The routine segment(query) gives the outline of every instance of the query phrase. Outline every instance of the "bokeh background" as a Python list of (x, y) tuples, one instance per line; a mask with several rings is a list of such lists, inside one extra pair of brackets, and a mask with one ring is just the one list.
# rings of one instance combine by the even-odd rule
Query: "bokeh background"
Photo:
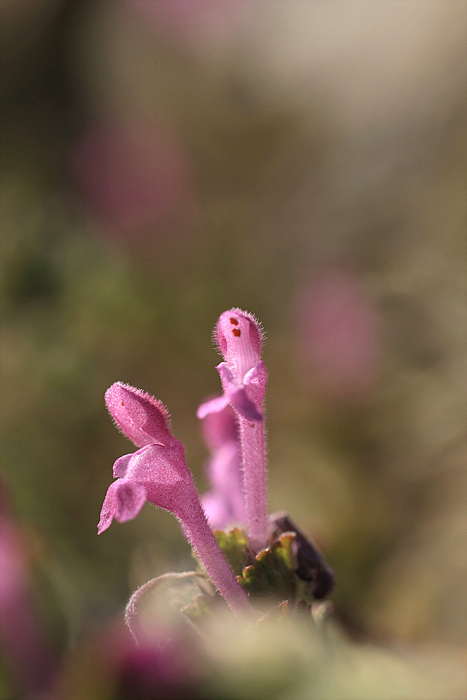
[(203, 467), (207, 454), (194, 413), (200, 401), (220, 389), (210, 335), (219, 312), (235, 305), (256, 313), (268, 333), (264, 356), (270, 375), (267, 400), (270, 510), (285, 509), (320, 546), (336, 572), (335, 615), (352, 639), (441, 653), (452, 659), (465, 654), (466, 604), (466, 320), (465, 299), (467, 3), (460, 1), (342, 1), (190, 0), (0, 0), (3, 75), (1, 89), (1, 355), (2, 507), (19, 531), (42, 634), (58, 657), (121, 611), (132, 589), (154, 575), (192, 568), (189, 549), (171, 515), (147, 506), (136, 520), (97, 536), (96, 524), (115, 458), (132, 449), (106, 415), (102, 394), (118, 379), (154, 393), (171, 409), (174, 434), (183, 441), (200, 491), (207, 487)]

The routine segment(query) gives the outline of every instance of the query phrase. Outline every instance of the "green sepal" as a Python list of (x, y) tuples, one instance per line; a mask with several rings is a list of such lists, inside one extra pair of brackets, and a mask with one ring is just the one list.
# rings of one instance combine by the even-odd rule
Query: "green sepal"
[(257, 554), (253, 563), (245, 567), (237, 579), (250, 596), (270, 599), (295, 601), (296, 577), (295, 573), (296, 563), (292, 547), (295, 537), (294, 533), (285, 533), (268, 547)]
[(247, 535), (244, 531), (238, 528), (233, 528), (227, 532), (222, 530), (215, 530), (214, 534), (222, 552), (236, 576), (240, 575), (250, 560)]

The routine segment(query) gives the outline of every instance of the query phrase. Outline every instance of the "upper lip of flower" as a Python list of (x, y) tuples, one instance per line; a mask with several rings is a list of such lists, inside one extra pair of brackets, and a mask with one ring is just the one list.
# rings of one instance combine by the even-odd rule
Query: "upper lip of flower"
[(167, 410), (162, 403), (147, 393), (121, 382), (116, 382), (106, 391), (105, 398), (107, 407), (115, 423), (122, 433), (127, 437), (139, 448), (150, 444), (169, 445), (173, 439), (170, 429), (169, 415)]

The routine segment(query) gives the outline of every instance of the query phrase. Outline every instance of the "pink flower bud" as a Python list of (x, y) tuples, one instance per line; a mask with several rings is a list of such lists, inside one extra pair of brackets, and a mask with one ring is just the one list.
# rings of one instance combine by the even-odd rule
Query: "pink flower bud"
[(238, 384), (242, 383), (247, 372), (255, 367), (259, 363), (263, 341), (263, 334), (260, 324), (253, 315), (238, 309), (232, 309), (221, 314), (214, 332), (214, 339), (227, 365), (232, 373), (234, 381)]
[(221, 314), (214, 331), (214, 338), (225, 361), (217, 367), (224, 392), (224, 397), (211, 400), (200, 406), (197, 413), (199, 418), (203, 418), (212, 412), (220, 412), (228, 402), (238, 415), (243, 473), (243, 488), (245, 500), (246, 518), (250, 546), (254, 552), (266, 546), (268, 536), (266, 466), (265, 433), (263, 414), (263, 408), (267, 379), (267, 371), (260, 357), (263, 341), (263, 334), (260, 324), (254, 316), (237, 308)]

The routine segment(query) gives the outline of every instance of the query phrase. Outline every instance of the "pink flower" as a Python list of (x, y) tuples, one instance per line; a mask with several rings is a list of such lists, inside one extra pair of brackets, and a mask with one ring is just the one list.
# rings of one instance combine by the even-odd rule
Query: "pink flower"
[(207, 468), (211, 489), (202, 496), (203, 507), (211, 527), (223, 529), (231, 524), (245, 522), (245, 505), (242, 487), (241, 458), (235, 415), (230, 406), (226, 406), (222, 411), (207, 414), (202, 422), (203, 435), (206, 443), (212, 452)]
[(196, 413), (201, 420), (211, 413), (222, 411), (228, 403), (235, 411), (238, 419), (243, 471), (243, 487), (245, 498), (245, 513), (250, 547), (255, 553), (267, 545), (269, 531), (267, 503), (265, 431), (263, 412), (263, 408), (267, 379), (267, 373), (264, 363), (260, 358), (263, 341), (263, 334), (259, 323), (254, 316), (239, 309), (235, 308), (221, 314), (214, 331), (214, 338), (225, 361), (217, 366), (224, 392), (223, 396), (211, 400), (201, 405)]
[(140, 448), (134, 453), (123, 456), (115, 462), (113, 472), (116, 479), (109, 487), (103, 504), (98, 530), (99, 534), (108, 528), (114, 518), (119, 522), (125, 522), (136, 517), (146, 501), (171, 512), (181, 521), (185, 534), (197, 553), (216, 587), (234, 612), (238, 614), (249, 606), (248, 598), (237, 582), (233, 573), (222, 554), (210, 528), (198, 497), (192, 476), (186, 464), (183, 445), (171, 434), (167, 411), (161, 403), (142, 391), (118, 382), (108, 389), (105, 396), (108, 409), (121, 431)]

